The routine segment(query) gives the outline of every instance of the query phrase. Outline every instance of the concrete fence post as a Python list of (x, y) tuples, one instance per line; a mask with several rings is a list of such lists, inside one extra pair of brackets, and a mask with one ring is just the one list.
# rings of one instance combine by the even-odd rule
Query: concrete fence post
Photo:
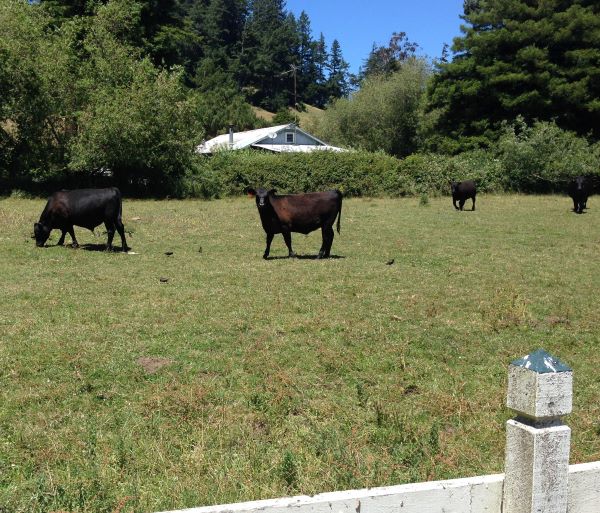
[(567, 513), (570, 439), (571, 429), (563, 423), (561, 417), (572, 412), (572, 370), (563, 363), (543, 350), (538, 351), (512, 362), (509, 367), (507, 406), (517, 412), (517, 417), (506, 422), (506, 438), (505, 474), (502, 513)]

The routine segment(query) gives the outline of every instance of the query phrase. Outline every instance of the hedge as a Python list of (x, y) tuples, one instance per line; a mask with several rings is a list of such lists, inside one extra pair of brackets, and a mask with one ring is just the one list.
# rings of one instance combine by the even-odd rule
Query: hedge
[(295, 193), (335, 188), (341, 190), (345, 196), (380, 196), (437, 195), (450, 193), (448, 181), (470, 179), (475, 180), (481, 192), (564, 192), (569, 181), (576, 175), (594, 176), (600, 184), (600, 143), (592, 144), (585, 139), (560, 129), (553, 123), (541, 122), (529, 127), (518, 120), (513, 124), (507, 125), (503, 134), (494, 147), (466, 152), (456, 155), (446, 155), (430, 153), (416, 153), (400, 160), (382, 152), (374, 153), (365, 151), (297, 153), (274, 154), (252, 150), (240, 151), (224, 151), (209, 157), (199, 155), (194, 169), (181, 181), (180, 196), (211, 198), (241, 194), (247, 186), (275, 188), (281, 193)]

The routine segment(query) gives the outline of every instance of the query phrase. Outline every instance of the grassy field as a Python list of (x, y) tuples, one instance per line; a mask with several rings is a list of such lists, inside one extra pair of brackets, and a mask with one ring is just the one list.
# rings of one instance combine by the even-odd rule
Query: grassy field
[[(55, 230), (47, 248), (37, 249), (30, 237), (44, 200), (0, 199), (0, 512), (147, 512), (295, 494), (502, 472), (504, 452), (504, 422), (512, 415), (504, 406), (508, 362), (542, 346), (575, 368), (572, 456), (572, 463), (600, 460), (600, 270), (600, 199), (592, 198), (586, 215), (574, 215), (567, 197), (481, 196), (476, 212), (454, 212), (449, 198), (433, 198), (424, 206), (416, 199), (350, 199), (343, 204), (341, 237), (336, 234), (330, 261), (279, 258), (263, 261), (264, 236), (253, 200), (185, 201), (124, 201), (124, 221), (134, 255), (98, 251), (106, 236), (76, 229), (82, 248), (54, 247), (60, 233)], [(321, 245), (319, 232), (306, 236), (295, 234), (292, 240), (299, 255), (315, 255)], [(271, 248), (274, 257), (288, 255), (280, 235)]]

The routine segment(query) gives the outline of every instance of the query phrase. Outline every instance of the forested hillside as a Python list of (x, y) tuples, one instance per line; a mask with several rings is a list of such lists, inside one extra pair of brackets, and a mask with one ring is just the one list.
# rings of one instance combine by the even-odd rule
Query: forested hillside
[[(309, 15), (289, 13), (284, 0), (0, 0), (0, 190), (46, 191), (58, 187), (114, 183), (130, 193), (185, 196), (199, 191), (209, 196), (236, 189), (230, 184), (214, 185), (211, 164), (194, 154), (194, 147), (204, 139), (223, 132), (232, 123), (239, 131), (293, 120), (289, 108), (320, 107), (301, 119), (302, 127), (331, 144), (410, 160), (408, 165), (391, 164), (390, 169), (411, 169), (410, 161), (423, 163), (416, 175), (427, 178), (443, 167), (444, 175), (463, 176), (466, 169), (455, 169), (454, 161), (484, 163), (482, 169), (503, 168), (485, 180), (496, 189), (557, 190), (575, 173), (598, 173), (600, 168), (600, 4), (593, 0), (464, 0), (462, 35), (435, 60), (423, 55), (417, 43), (401, 30), (392, 34), (387, 44), (372, 44), (356, 77), (349, 74), (340, 43), (312, 33)], [(372, 166), (355, 171), (368, 175), (382, 159), (374, 156)], [(400, 195), (408, 188), (391, 190), (384, 184), (379, 189)], [(267, 110), (269, 122), (255, 116)], [(413, 183), (407, 190), (422, 190), (421, 184)], [(365, 164), (363, 156), (356, 158), (356, 166)], [(307, 181), (303, 187), (308, 189), (317, 184)], [(253, 156), (239, 156), (245, 164)], [(338, 176), (334, 167), (325, 174)], [(343, 187), (332, 179), (329, 185)]]
[(274, 112), (287, 110), (295, 101), (320, 106), (348, 93), (348, 68), (337, 40), (328, 45), (324, 35), (313, 38), (308, 17), (304, 12), (297, 18), (286, 10), (284, 0), (77, 0), (44, 0), (32, 3), (22, 0), (0, 0), (0, 181), (7, 187), (29, 188), (36, 184), (78, 184), (112, 173), (119, 184), (150, 184), (154, 190), (173, 190), (173, 185), (193, 167), (193, 147), (205, 137), (213, 136), (233, 123), (239, 130), (258, 127), (265, 123), (254, 115), (252, 105)]

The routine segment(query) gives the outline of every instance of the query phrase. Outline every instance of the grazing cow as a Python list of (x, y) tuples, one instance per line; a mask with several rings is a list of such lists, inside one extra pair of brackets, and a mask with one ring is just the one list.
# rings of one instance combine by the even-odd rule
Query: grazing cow
[(56, 228), (63, 231), (57, 245), (63, 245), (66, 233), (70, 234), (74, 248), (78, 246), (74, 231), (74, 225), (83, 227), (93, 231), (96, 226), (104, 222), (108, 235), (107, 249), (111, 251), (115, 228), (121, 237), (123, 251), (128, 251), (122, 219), (122, 208), (121, 195), (119, 189), (113, 188), (97, 189), (64, 190), (56, 192), (50, 197), (40, 217), (39, 222), (34, 224), (34, 233), (37, 247), (43, 247), (52, 230)]
[[(470, 180), (459, 182), (450, 182), (451, 189), (453, 202), (454, 207), (458, 210), (460, 209), (462, 211), (466, 200), (471, 197), (472, 201), (472, 210), (475, 211), (476, 191), (476, 186), (474, 181)], [(455, 203), (459, 200), (459, 206)]]
[(568, 195), (572, 198), (574, 206), (573, 211), (579, 214), (583, 214), (583, 210), (587, 208), (587, 202), (588, 198), (592, 193), (592, 184), (590, 180), (583, 176), (577, 176), (569, 183), (568, 190)]
[(267, 190), (260, 188), (255, 190), (250, 188), (246, 192), (255, 197), (262, 225), (266, 233), (266, 247), (263, 258), (267, 259), (270, 251), (270, 245), (275, 234), (281, 233), (283, 237), (289, 252), (289, 257), (294, 257), (291, 240), (291, 231), (306, 234), (321, 228), (322, 232), (322, 244), (317, 258), (329, 258), (334, 235), (333, 225), (337, 216), (337, 231), (340, 232), (340, 225), (342, 202), (342, 195), (340, 191), (332, 191), (278, 196), (275, 189)]

